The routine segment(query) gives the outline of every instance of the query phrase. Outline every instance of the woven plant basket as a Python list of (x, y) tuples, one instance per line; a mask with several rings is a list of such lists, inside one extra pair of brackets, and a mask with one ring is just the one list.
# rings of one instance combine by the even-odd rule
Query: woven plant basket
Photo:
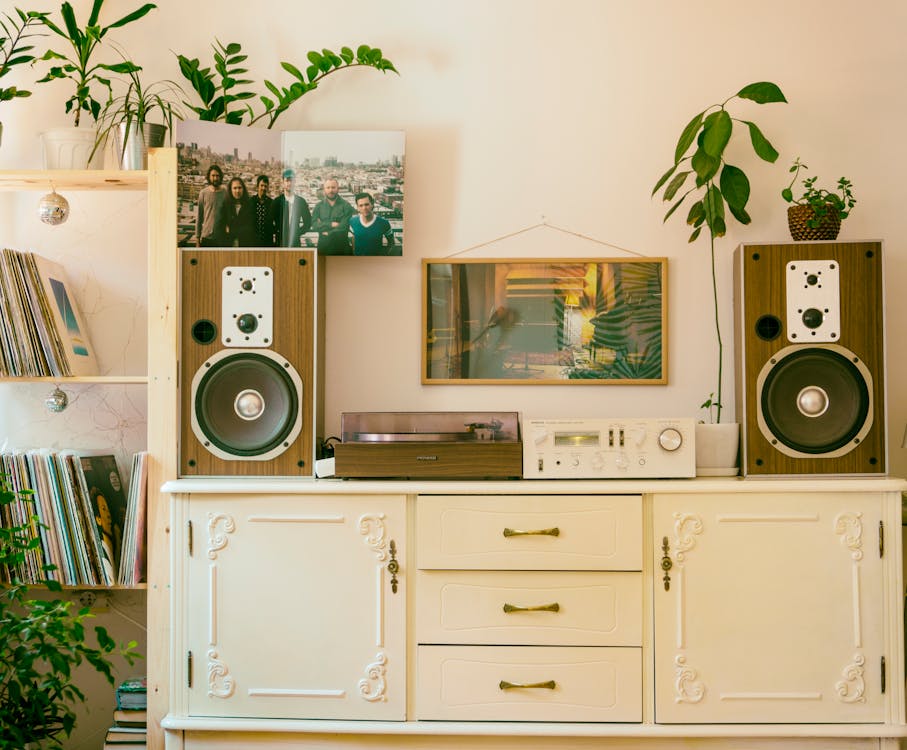
[(817, 227), (812, 227), (807, 223), (815, 219), (815, 213), (810, 205), (793, 205), (788, 207), (788, 221), (789, 229), (792, 239), (796, 241), (811, 240), (835, 240), (840, 232), (841, 220), (836, 210), (830, 208)]

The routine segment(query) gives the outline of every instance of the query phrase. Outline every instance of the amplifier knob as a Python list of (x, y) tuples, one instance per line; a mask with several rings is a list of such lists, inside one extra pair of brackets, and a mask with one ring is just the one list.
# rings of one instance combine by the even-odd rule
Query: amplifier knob
[(658, 443), (660, 447), (666, 451), (671, 452), (678, 450), (683, 443), (683, 437), (679, 430), (675, 428), (666, 428), (658, 435)]
[(619, 469), (623, 470), (628, 468), (629, 464), (629, 460), (628, 456), (624, 453), (619, 453), (615, 459), (615, 466)]

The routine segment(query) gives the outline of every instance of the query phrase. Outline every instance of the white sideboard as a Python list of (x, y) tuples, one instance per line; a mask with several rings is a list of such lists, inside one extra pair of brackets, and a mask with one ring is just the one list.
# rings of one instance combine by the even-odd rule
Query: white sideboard
[(405, 748), (666, 748), (693, 741), (697, 747), (895, 748), (906, 737), (901, 516), (902, 479), (862, 479), (438, 482), (221, 478), (170, 481), (172, 554), (170, 708), (163, 724), (168, 748), (368, 747)]

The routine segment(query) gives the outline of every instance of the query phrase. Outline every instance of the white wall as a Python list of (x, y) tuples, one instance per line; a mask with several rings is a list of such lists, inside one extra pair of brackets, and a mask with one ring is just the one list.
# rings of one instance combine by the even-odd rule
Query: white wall
[[(894, 374), (907, 366), (900, 339), (907, 300), (897, 292), (907, 273), (901, 247), (907, 228), (896, 194), (885, 193), (905, 159), (901, 135), (906, 105), (899, 86), (907, 63), (902, 37), (907, 7), (897, 0), (857, 4), (840, 0), (744, 3), (655, 0), (490, 0), (312, 3), (272, 0), (264, 6), (207, 0), (187, 4), (164, 0), (147, 18), (111, 33), (152, 78), (180, 78), (175, 52), (209, 61), (213, 39), (242, 42), (253, 78), (287, 82), (279, 61), (303, 63), (306, 50), (364, 42), (381, 47), (402, 73), (399, 77), (364, 69), (337, 73), (280, 119), (282, 129), (401, 129), (407, 132), (406, 255), (403, 259), (329, 259), (326, 428), (336, 434), (343, 410), (503, 409), (539, 415), (699, 415), (698, 406), (715, 385), (716, 353), (710, 313), (707, 242), (687, 246), (688, 230), (678, 214), (663, 226), (664, 205), (649, 192), (670, 161), (678, 133), (693, 114), (755, 80), (773, 80), (785, 91), (789, 104), (740, 106), (737, 112), (758, 122), (782, 155), (774, 166), (755, 159), (744, 142), (736, 160), (752, 177), (751, 226), (732, 225), (718, 252), (726, 355), (724, 384), (727, 413), (733, 413), (731, 254), (738, 242), (787, 240), (786, 205), (779, 196), (791, 160), (799, 154), (822, 180), (833, 184), (842, 173), (853, 181), (859, 205), (843, 227), (841, 239), (885, 239), (888, 274), (890, 466), (894, 473), (907, 474), (907, 455), (899, 446), (907, 414), (907, 398)], [(542, 222), (594, 238), (592, 243), (545, 227), (468, 253), (467, 257), (622, 256), (619, 247), (669, 259), (669, 384), (665, 386), (423, 386), (420, 382), (420, 259), (447, 256)], [(33, 98), (0, 106), (5, 128), (0, 167), (40, 167), (39, 130), (63, 122), (63, 83), (37, 85)], [(104, 10), (108, 21), (136, 3), (117, 3)], [(90, 2), (75, 2), (81, 19)]]

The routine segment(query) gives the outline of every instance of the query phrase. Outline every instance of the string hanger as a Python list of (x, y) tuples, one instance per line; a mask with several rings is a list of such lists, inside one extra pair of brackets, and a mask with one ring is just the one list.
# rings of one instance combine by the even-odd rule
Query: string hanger
[(445, 257), (454, 257), (513, 238), (538, 229), (546, 228), (590, 242), (620, 251), (636, 257), (647, 257), (645, 254), (602, 240), (550, 223), (543, 214), (540, 222), (471, 246), (450, 254)]

